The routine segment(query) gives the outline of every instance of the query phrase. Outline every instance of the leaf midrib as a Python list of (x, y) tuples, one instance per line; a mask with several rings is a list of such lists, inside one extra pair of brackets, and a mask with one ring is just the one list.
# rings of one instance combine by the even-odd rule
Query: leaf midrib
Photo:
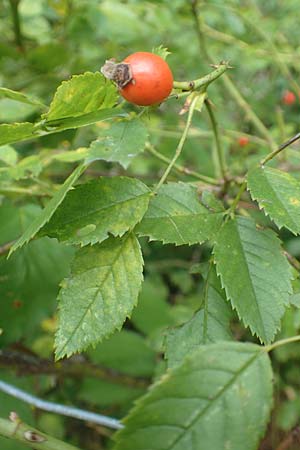
[(165, 449), (163, 450), (171, 450), (180, 440), (183, 436), (182, 435), (189, 431), (200, 418), (205, 414), (207, 410), (209, 410), (214, 403), (216, 401), (221, 397), (226, 390), (232, 386), (240, 374), (248, 368), (252, 363), (255, 359), (263, 353), (262, 351), (257, 351), (250, 360), (243, 365), (232, 378), (232, 379), (227, 382), (222, 389), (218, 392), (214, 398), (212, 398), (210, 403), (202, 409), (192, 421), (186, 429), (185, 427), (184, 433), (182, 433)]
[[(209, 217), (217, 215), (224, 215), (224, 212), (212, 212), (206, 211), (208, 212), (199, 212), (195, 213), (193, 212), (181, 214), (168, 214), (160, 216), (151, 216), (145, 215), (144, 220), (154, 220), (164, 218), (169, 219), (170, 217), (174, 218), (179, 217), (187, 218), (194, 217), (207, 216)], [(167, 212), (162, 208), (158, 206), (154, 206), (158, 209), (165, 213)]]
[(140, 194), (135, 197), (132, 197), (128, 199), (119, 201), (114, 203), (112, 203), (103, 207), (98, 208), (83, 215), (75, 217), (73, 219), (66, 221), (62, 222), (62, 225), (65, 226), (80, 220), (85, 219), (91, 215), (96, 214), (119, 205), (123, 203), (125, 204), (126, 203), (148, 196), (150, 197), (150, 192), (145, 192), (142, 194)]
[(63, 352), (75, 335), (91, 307), (92, 307), (95, 301), (101, 287), (106, 281), (108, 277), (112, 270), (112, 268), (115, 264), (116, 262), (119, 258), (128, 239), (133, 237), (130, 233), (126, 238), (123, 239), (122, 245), (116, 254), (116, 255), (111, 264), (106, 266), (101, 266), (104, 267), (108, 267), (108, 269), (101, 283), (97, 288), (96, 292), (87, 306), (84, 313), (76, 326), (62, 348), (61, 349), (59, 353), (60, 355), (64, 356)]
[[(244, 248), (242, 239), (240, 233), (239, 228), (239, 224), (237, 221), (235, 222), (237, 233), (238, 233), (239, 243), (242, 250), (241, 253), (243, 260), (244, 260), (246, 269), (247, 269), (248, 277), (250, 281), (250, 286), (252, 294), (255, 300), (255, 305), (256, 305), (259, 316), (260, 322), (262, 327), (263, 335), (264, 340), (266, 340), (266, 332), (265, 328), (260, 309), (260, 306), (257, 300), (257, 296), (253, 283), (250, 269), (248, 264), (248, 260), (246, 258), (245, 253), (247, 253)], [(232, 296), (230, 294), (231, 301), (235, 303), (233, 300)], [(251, 330), (254, 327), (250, 326)], [(226, 292), (227, 290), (225, 286)]]

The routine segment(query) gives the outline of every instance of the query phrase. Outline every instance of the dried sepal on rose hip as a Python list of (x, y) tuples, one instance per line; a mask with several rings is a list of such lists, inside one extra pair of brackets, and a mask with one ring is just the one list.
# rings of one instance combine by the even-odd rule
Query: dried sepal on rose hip
[(173, 76), (170, 68), (164, 59), (155, 54), (147, 52), (137, 52), (128, 56), (125, 60), (120, 63), (116, 63), (113, 59), (107, 60), (101, 70), (102, 74), (107, 78), (114, 81), (117, 85), (122, 96), (131, 103), (142, 106), (149, 106), (164, 101), (170, 94), (173, 87)]

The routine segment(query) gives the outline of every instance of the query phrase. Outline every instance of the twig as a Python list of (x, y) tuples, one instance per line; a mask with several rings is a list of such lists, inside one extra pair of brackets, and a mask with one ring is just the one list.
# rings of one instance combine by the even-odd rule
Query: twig
[(210, 119), (214, 135), (217, 152), (217, 158), (220, 171), (222, 177), (225, 181), (227, 178), (227, 170), (224, 152), (219, 133), (217, 121), (216, 122), (215, 116), (210, 103), (206, 98), (205, 103)]
[(57, 363), (29, 354), (14, 350), (0, 350), (0, 368), (7, 368), (14, 369), (17, 373), (22, 375), (47, 374), (53, 374), (59, 376), (79, 378), (87, 376), (109, 381), (109, 382), (137, 388), (146, 388), (149, 384), (149, 380), (142, 378), (136, 378), (123, 374), (119, 373), (114, 370), (109, 369), (84, 361), (84, 363), (72, 359), (63, 361)]
[[(225, 139), (230, 142), (242, 136), (248, 136), (249, 141), (259, 145), (264, 145), (269, 143), (266, 140), (257, 136), (241, 131), (226, 129), (219, 127)], [(159, 135), (174, 138), (178, 138), (181, 136), (180, 127), (177, 126), (175, 131), (171, 129), (164, 129), (152, 127), (148, 127), (149, 131)], [(205, 139), (209, 139), (213, 135), (212, 131), (201, 130), (192, 126), (190, 129), (189, 136), (191, 138), (197, 138), (199, 137)]]
[(14, 244), (17, 241), (15, 240), (8, 242), (0, 246), (0, 255), (2, 255), (8, 253), (10, 249)]
[(210, 83), (211, 83), (221, 76), (229, 67), (229, 63), (225, 61), (223, 61), (218, 64), (216, 69), (214, 71), (207, 75), (199, 79), (183, 82), (174, 81), (172, 86), (176, 89), (180, 89), (185, 91), (189, 91), (193, 90), (198, 89), (201, 87), (203, 87), (207, 88)]
[(281, 145), (275, 150), (266, 156), (261, 162), (261, 166), (262, 166), (272, 159), (283, 150), (292, 144), (296, 141), (300, 139), (300, 133), (298, 133), (293, 137), (291, 138), (287, 141)]
[[(275, 150), (276, 144), (272, 137), (270, 133), (263, 123), (255, 113), (251, 107), (241, 94), (227, 74), (225, 74), (221, 79), (226, 88), (232, 97), (236, 102), (244, 111), (249, 119), (260, 133), (268, 142), (271, 148)], [(199, 42), (200, 48), (207, 61), (213, 64), (213, 59), (210, 55), (206, 47), (205, 37), (202, 31), (202, 27), (201, 20), (198, 15), (197, 6), (198, 8), (198, 0), (192, 0), (191, 4), (192, 8), (192, 15), (194, 19), (195, 27)]]
[(160, 180), (154, 189), (154, 193), (157, 193), (160, 188), (165, 181), (180, 155), (187, 137), (189, 129), (191, 125), (192, 119), (198, 100), (198, 96), (195, 92), (193, 98), (192, 98), (189, 110), (187, 121), (181, 138), (175, 152), (174, 156), (170, 162), (166, 170), (162, 176)]
[[(174, 164), (173, 169), (177, 170), (180, 173), (191, 176), (205, 183), (217, 186), (221, 185), (218, 181), (213, 178), (200, 174), (199, 173), (188, 168), (178, 164)], [(162, 161), (167, 164), (170, 164), (171, 160), (156, 150), (150, 143), (146, 143), (145, 149), (154, 156), (158, 159)]]
[(95, 413), (87, 411), (77, 408), (63, 405), (52, 402), (45, 401), (26, 392), (14, 386), (0, 380), (0, 390), (33, 406), (37, 408), (42, 410), (51, 412), (65, 416), (76, 418), (80, 420), (88, 421), (109, 427), (115, 429), (119, 429), (123, 427), (119, 420)]
[[(284, 77), (286, 77), (289, 82), (293, 88), (297, 93), (298, 97), (300, 97), (300, 86), (293, 77), (287, 65), (282, 62), (281, 58), (276, 46), (265, 30), (263, 26), (258, 26), (254, 21), (250, 19), (248, 15), (244, 15), (242, 12), (235, 8), (229, 7), (229, 9), (243, 19), (251, 28), (255, 30), (258, 35), (265, 41), (269, 48), (274, 60), (278, 67)], [(257, 11), (261, 16), (261, 13), (257, 5), (256, 6)]]
[[(250, 44), (232, 35), (217, 30), (206, 24), (201, 24), (206, 36), (208, 36), (213, 39), (228, 44), (233, 44), (260, 56), (261, 57), (274, 60), (274, 58), (270, 51), (262, 48), (255, 48)], [(293, 53), (282, 52), (276, 51), (282, 60), (287, 63), (293, 64), (297, 58), (297, 55)], [(222, 6), (210, 3), (209, 7), (210, 6), (222, 7)]]
[(228, 210), (226, 211), (227, 217), (228, 218), (234, 213), (240, 201), (240, 199), (242, 195), (246, 189), (247, 185), (247, 181), (243, 181), (237, 194)]
[(298, 271), (300, 271), (300, 263), (296, 258), (286, 251), (284, 251), (284, 253), (286, 257), (292, 266)]
[(295, 336), (287, 338), (277, 341), (270, 345), (265, 346), (266, 351), (269, 352), (279, 347), (290, 343), (299, 342), (300, 340), (300, 335), (296, 335), (298, 336)]
[(19, 49), (23, 51), (24, 50), (23, 39), (21, 31), (21, 29), (19, 11), (18, 7), (19, 7), (20, 0), (9, 0), (11, 8), (12, 17), (14, 29), (15, 39), (16, 44), (19, 48)]
[(295, 443), (300, 443), (300, 427), (298, 426), (296, 426), (296, 427), (289, 431), (288, 435), (286, 436), (276, 449), (277, 450), (287, 450)]
[(11, 413), (11, 417), (15, 417), (15, 419), (7, 420), (0, 418), (0, 435), (18, 441), (32, 449), (57, 450), (79, 450), (79, 448), (72, 445), (66, 443), (53, 437), (41, 432), (27, 424), (23, 422), (17, 417), (15, 413)]
[(33, 187), (33, 188), (18, 187), (18, 186), (11, 185), (9, 186), (1, 186), (0, 189), (0, 194), (8, 195), (10, 194), (14, 195), (15, 194), (34, 196), (43, 197), (41, 196), (46, 196), (50, 195), (43, 192), (40, 192)]

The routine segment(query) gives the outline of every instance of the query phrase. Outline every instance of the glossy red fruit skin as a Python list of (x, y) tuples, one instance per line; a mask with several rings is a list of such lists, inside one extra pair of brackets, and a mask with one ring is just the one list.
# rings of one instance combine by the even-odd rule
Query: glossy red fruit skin
[(290, 91), (285, 91), (283, 96), (282, 98), (282, 102), (286, 105), (291, 105), (295, 103), (296, 99), (296, 97), (294, 93)]
[(244, 146), (248, 145), (249, 141), (248, 137), (245, 136), (241, 136), (238, 141), (240, 147), (244, 147)]
[(142, 106), (147, 106), (162, 102), (162, 101), (168, 97), (172, 90), (173, 84), (173, 75), (167, 63), (160, 56), (147, 52), (136, 52), (127, 57), (123, 62), (130, 64), (132, 75), (132, 80), (125, 87), (120, 90), (121, 95), (130, 102)]

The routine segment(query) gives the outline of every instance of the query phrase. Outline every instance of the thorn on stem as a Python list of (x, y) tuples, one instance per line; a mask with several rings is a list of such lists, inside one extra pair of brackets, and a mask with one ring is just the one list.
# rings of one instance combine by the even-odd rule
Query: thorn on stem
[(24, 433), (24, 438), (29, 441), (32, 442), (42, 442), (46, 441), (45, 437), (42, 436), (34, 431), (29, 430), (25, 432)]
[(16, 425), (11, 435), (12, 436), (14, 436), (16, 433), (18, 429), (22, 422), (20, 418), (16, 412), (13, 411), (9, 413), (9, 420), (13, 422)]
[(13, 411), (12, 410), (9, 414), (9, 420), (15, 423), (16, 422), (20, 422), (20, 419), (17, 413)]

